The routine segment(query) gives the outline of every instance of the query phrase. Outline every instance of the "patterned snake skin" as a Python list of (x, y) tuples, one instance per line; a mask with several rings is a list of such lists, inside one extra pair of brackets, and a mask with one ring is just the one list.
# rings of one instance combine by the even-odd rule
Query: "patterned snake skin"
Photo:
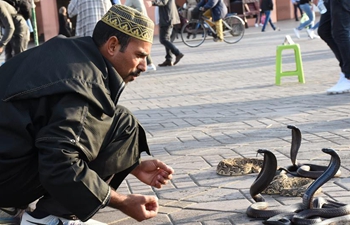
[[(278, 195), (292, 197), (301, 197), (309, 186), (314, 180), (310, 178), (296, 177), (291, 177), (287, 175), (283, 170), (281, 173), (275, 176), (273, 180), (269, 185), (262, 193), (270, 195)], [(260, 173), (263, 163), (263, 159), (247, 158), (228, 158), (220, 161), (218, 165), (216, 170), (217, 174), (225, 176), (239, 176), (252, 173)], [(320, 193), (321, 189), (320, 189), (314, 194)]]

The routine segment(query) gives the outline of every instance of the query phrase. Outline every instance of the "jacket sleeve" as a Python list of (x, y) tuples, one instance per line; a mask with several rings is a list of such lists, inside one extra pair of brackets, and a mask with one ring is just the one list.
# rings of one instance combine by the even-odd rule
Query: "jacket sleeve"
[[(0, 7), (0, 25), (1, 23), (3, 28), (4, 26), (4, 30), (2, 38), (0, 40), (0, 47), (5, 46), (11, 39), (15, 30), (15, 28), (11, 14), (7, 11), (5, 7)], [(5, 4), (4, 2), (3, 4)]]
[[(110, 126), (112, 118), (107, 116), (101, 112), (101, 110), (89, 105), (89, 101), (77, 94), (69, 94), (54, 101), (56, 103), (42, 115), (44, 116), (51, 112), (46, 120), (49, 121), (37, 133), (35, 141), (35, 146), (39, 151), (38, 155), (39, 165), (39, 175), (43, 186), (47, 192), (67, 209), (76, 215), (80, 220), (85, 221), (92, 217), (97, 211), (108, 203), (110, 196), (110, 187), (97, 173), (89, 168), (88, 163), (95, 159), (99, 152), (105, 136)], [(40, 118), (40, 114), (36, 117)]]
[(213, 8), (217, 4), (219, 0), (208, 0), (208, 2), (203, 6), (205, 10)]

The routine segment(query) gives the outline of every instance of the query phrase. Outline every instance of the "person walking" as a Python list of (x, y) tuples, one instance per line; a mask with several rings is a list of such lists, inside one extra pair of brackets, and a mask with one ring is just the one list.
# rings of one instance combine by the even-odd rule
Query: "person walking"
[[(157, 196), (142, 195), (136, 193), (125, 195), (116, 191), (127, 175), (131, 174), (143, 183), (159, 189), (172, 178), (173, 169), (157, 159), (141, 160), (141, 152), (150, 154), (145, 131), (135, 116), (126, 108), (118, 104), (120, 96), (127, 83), (131, 82), (146, 70), (146, 56), (150, 53), (153, 40), (154, 24), (152, 20), (134, 9), (121, 5), (114, 5), (96, 25), (92, 37), (65, 38), (59, 35), (38, 46), (25, 51), (7, 62), (0, 67), (0, 142), (0, 224), (12, 224), (21, 220), (21, 225), (54, 224), (84, 225), (87, 220), (89, 224), (100, 225), (100, 222), (90, 220), (99, 210), (107, 206), (118, 210), (136, 220), (141, 221), (155, 217), (159, 209)], [(35, 210), (24, 212), (27, 205), (37, 200)]]
[(265, 32), (265, 29), (268, 22), (274, 31), (276, 28), (272, 21), (270, 16), (273, 9), (274, 5), (272, 0), (262, 0), (261, 5), (261, 11), (264, 15), (265, 13), (265, 20), (261, 31), (264, 32)]
[[(170, 37), (173, 29), (173, 25), (180, 23), (179, 13), (175, 4), (175, 0), (156, 0), (151, 2), (153, 6), (158, 6), (159, 22), (159, 40), (161, 44), (165, 47), (166, 54), (164, 62), (157, 65), (161, 67), (170, 66), (176, 65), (184, 56), (184, 54), (180, 52), (178, 48), (170, 41)], [(172, 55), (175, 55), (175, 62), (172, 61), (173, 57)]]
[(67, 8), (69, 17), (72, 18), (77, 15), (75, 32), (75, 36), (92, 36), (93, 31), (96, 24), (102, 17), (112, 5), (110, 0), (83, 0), (85, 1), (77, 0), (71, 0), (69, 3)]
[[(296, 28), (294, 28), (294, 32), (298, 39), (299, 37), (300, 39), (300, 31), (311, 26), (311, 28), (314, 24), (315, 17), (312, 8), (312, 0), (300, 0), (300, 7), (305, 14), (306, 14), (308, 18), (309, 19), (304, 22), (300, 23), (300, 25)], [(311, 31), (312, 30), (307, 29), (308, 36), (312, 39), (313, 39), (313, 35)]]
[[(124, 5), (135, 9), (142, 13), (143, 15), (148, 16), (146, 7), (143, 1), (144, 0), (126, 0)], [(150, 71), (154, 71), (156, 70), (156, 66), (154, 65), (151, 57), (150, 54), (149, 54), (146, 59), (147, 59), (147, 72)]]
[(22, 15), (18, 13), (14, 7), (8, 3), (2, 0), (0, 0), (0, 29), (3, 28), (3, 33), (0, 37), (0, 54), (5, 53), (5, 62), (12, 58), (16, 55), (26, 50), (27, 50), (28, 44), (30, 37), (29, 28), (26, 21)]
[(327, 94), (338, 94), (345, 93), (350, 91), (350, 39), (349, 35), (350, 31), (350, 1), (343, 1), (325, 0), (324, 4), (328, 11), (321, 15), (320, 21), (318, 29), (318, 33), (321, 39), (327, 44), (334, 54), (336, 58), (339, 63), (340, 69), (340, 73), (338, 81), (334, 86), (327, 90)]

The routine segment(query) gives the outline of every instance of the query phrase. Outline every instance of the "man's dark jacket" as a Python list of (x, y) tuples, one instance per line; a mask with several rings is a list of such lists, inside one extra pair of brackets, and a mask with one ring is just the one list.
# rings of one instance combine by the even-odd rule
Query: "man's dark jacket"
[[(114, 117), (115, 106), (124, 83), (110, 63), (105, 60), (94, 43), (91, 37), (75, 38), (66, 38), (56, 37), (37, 47), (23, 52), (0, 67), (0, 192), (3, 194), (16, 192), (20, 183), (24, 185), (32, 179), (41, 179), (39, 184), (56, 200), (82, 220), (87, 220), (106, 204), (110, 197), (110, 187), (92, 170), (88, 168), (88, 163), (96, 159), (100, 150), (106, 143), (105, 137)], [(10, 204), (0, 198), (0, 207)], [(20, 201), (15, 194), (12, 198), (13, 202)], [(24, 179), (22, 173), (27, 175)]]

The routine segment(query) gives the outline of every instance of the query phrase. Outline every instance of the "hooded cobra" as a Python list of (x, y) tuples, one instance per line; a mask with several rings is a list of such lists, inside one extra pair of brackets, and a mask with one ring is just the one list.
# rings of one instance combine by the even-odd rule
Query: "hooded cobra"
[[(301, 143), (302, 137), (300, 129), (293, 125), (288, 125), (287, 128), (291, 129), (292, 137), (290, 153), (290, 157), (292, 164), (292, 165), (285, 168), (282, 167), (278, 169), (280, 170), (284, 170), (294, 176), (306, 177), (308, 178), (317, 179), (327, 168), (327, 166), (323, 166), (312, 164), (298, 164), (297, 161), (297, 156)], [(339, 169), (334, 176), (335, 177), (339, 177), (341, 173)]]
[(260, 193), (270, 184), (274, 177), (277, 169), (277, 161), (275, 155), (271, 151), (264, 149), (259, 149), (257, 153), (264, 154), (264, 160), (262, 168), (256, 179), (253, 183), (250, 188), (250, 194), (252, 198), (257, 202), (250, 205), (247, 209), (246, 214), (250, 217), (254, 218), (267, 219), (278, 214), (283, 213), (290, 213), (295, 212), (302, 209), (302, 203), (290, 206), (282, 207), (277, 208), (279, 209), (268, 209), (268, 204)]
[[(265, 221), (264, 224), (287, 225), (293, 224), (298, 225), (308, 225), (312, 224), (323, 225), (334, 224), (346, 221), (350, 221), (350, 205), (345, 204), (329, 200), (323, 198), (319, 198), (313, 199), (314, 194), (321, 186), (332, 178), (337, 172), (340, 166), (341, 161), (338, 154), (332, 149), (323, 148), (322, 151), (327, 154), (331, 155), (331, 159), (329, 164), (327, 168), (323, 174), (311, 184), (303, 196), (303, 200), (302, 204), (298, 204), (293, 207), (301, 207), (294, 212), (286, 211), (279, 214), (276, 214)], [(328, 218), (322, 221), (321, 217)]]

